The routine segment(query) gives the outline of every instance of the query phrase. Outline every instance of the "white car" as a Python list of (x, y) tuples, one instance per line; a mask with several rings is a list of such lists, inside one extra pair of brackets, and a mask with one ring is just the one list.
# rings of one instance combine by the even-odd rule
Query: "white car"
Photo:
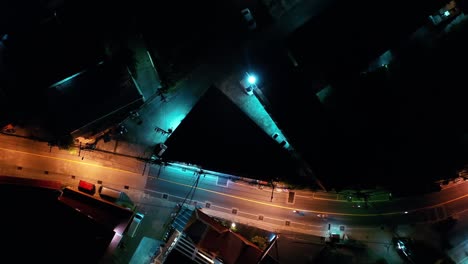
[(136, 213), (134, 216), (132, 221), (129, 227), (128, 228), (127, 234), (131, 237), (135, 237), (136, 233), (137, 230), (140, 225), (140, 224), (144, 217), (144, 215), (140, 213)]
[(247, 95), (253, 95), (253, 89), (255, 88), (254, 85), (250, 84), (246, 78), (242, 78), (244, 79), (240, 80), (240, 83), (245, 93), (246, 91)]
[(241, 10), (241, 14), (243, 18), (245, 23), (250, 31), (256, 29), (256, 22), (249, 8), (244, 8), (246, 9)]

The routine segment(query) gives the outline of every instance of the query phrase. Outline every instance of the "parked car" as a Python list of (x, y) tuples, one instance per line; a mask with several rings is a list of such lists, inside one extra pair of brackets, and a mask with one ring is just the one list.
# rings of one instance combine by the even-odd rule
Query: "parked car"
[(254, 91), (254, 89), (258, 88), (257, 85), (257, 78), (252, 74), (248, 72), (246, 72), (243, 76), (243, 78), (239, 81), (245, 93), (246, 91), (247, 95), (253, 95)]
[(289, 146), (289, 145), (285, 139), (281, 136), (280, 137), (279, 133), (274, 133), (272, 136), (272, 137), (276, 142), (280, 144), (280, 146), (284, 148), (288, 148)]
[(144, 215), (140, 213), (136, 213), (133, 218), (131, 223), (128, 228), (127, 234), (131, 237), (135, 237), (137, 231), (140, 224), (144, 217)]
[(253, 30), (256, 29), (256, 22), (249, 8), (244, 8), (246, 9), (241, 10), (241, 14), (243, 18), (244, 22), (249, 30)]
[(86, 193), (93, 195), (95, 193), (95, 189), (96, 189), (94, 184), (83, 180), (81, 180), (79, 181), (78, 190), (79, 190)]
[(123, 194), (121, 191), (108, 187), (104, 186), (100, 186), (99, 191), (99, 193), (100, 197), (106, 200), (110, 201), (115, 202), (119, 200)]
[(254, 85), (250, 84), (246, 78), (242, 78), (244, 79), (240, 80), (240, 83), (244, 91), (247, 95), (253, 95)]

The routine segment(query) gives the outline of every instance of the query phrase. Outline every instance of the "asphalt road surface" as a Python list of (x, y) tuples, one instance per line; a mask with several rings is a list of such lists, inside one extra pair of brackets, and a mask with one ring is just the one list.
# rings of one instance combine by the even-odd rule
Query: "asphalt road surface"
[[(1, 173), (6, 175), (54, 180), (58, 180), (70, 185), (76, 185), (79, 179), (85, 179), (89, 181), (101, 181), (103, 185), (108, 185), (126, 192), (137, 204), (142, 194), (148, 194), (156, 197), (195, 205), (217, 211), (234, 214), (252, 220), (258, 220), (262, 215), (263, 223), (282, 226), (288, 221), (290, 226), (308, 233), (323, 229), (329, 223), (343, 224), (349, 226), (374, 226), (392, 223), (397, 224), (404, 224), (440, 220), (467, 209), (468, 182), (461, 182), (439, 192), (417, 197), (387, 201), (370, 202), (367, 209), (355, 202), (338, 201), (332, 197), (304, 190), (272, 190), (268, 187), (262, 188), (242, 180), (232, 181), (223, 177), (215, 176), (215, 172), (196, 173), (197, 169), (184, 168), (170, 165), (160, 168), (156, 165), (149, 165), (135, 159), (104, 153), (93, 152), (85, 153), (85, 159), (81, 159), (75, 151), (51, 149), (45, 143), (37, 142), (26, 139), (1, 135), (0, 148), (0, 165)], [(317, 214), (327, 214), (326, 218), (318, 217)], [(288, 199), (293, 191), (295, 199)], [(296, 209), (301, 213), (293, 213)]]

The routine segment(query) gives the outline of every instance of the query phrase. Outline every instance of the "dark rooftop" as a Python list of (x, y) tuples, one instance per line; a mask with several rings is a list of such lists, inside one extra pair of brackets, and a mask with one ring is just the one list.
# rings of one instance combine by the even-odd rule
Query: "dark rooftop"
[(95, 209), (86, 212), (98, 219), (106, 219), (110, 222), (104, 223), (99, 223), (86, 214), (57, 200), (61, 193), (57, 183), (40, 180), (26, 180), (8, 177), (1, 177), (0, 192), (0, 197), (3, 202), (3, 210), (7, 213), (0, 220), (3, 229), (1, 238), (3, 247), (0, 262), (7, 263), (14, 259), (20, 262), (55, 263), (98, 263), (103, 257), (115, 233), (109, 223), (116, 225), (115, 210), (109, 210), (110, 205), (95, 203), (89, 205)]
[(50, 126), (59, 131), (71, 132), (82, 127), (103, 117), (107, 124), (113, 124), (120, 121), (127, 115), (129, 111), (135, 109), (143, 103), (142, 97), (135, 86), (129, 74), (122, 73), (116, 74), (115, 69), (105, 63), (103, 63), (84, 72), (80, 75), (62, 84), (49, 88), (48, 99), (48, 114)]
[(294, 174), (295, 170), (292, 160), (287, 151), (283, 149), (266, 134), (219, 90), (211, 86), (166, 142), (168, 148), (164, 155), (166, 159), (186, 162), (199, 165), (206, 169), (225, 172), (240, 176), (269, 180), (274, 177), (281, 177)]

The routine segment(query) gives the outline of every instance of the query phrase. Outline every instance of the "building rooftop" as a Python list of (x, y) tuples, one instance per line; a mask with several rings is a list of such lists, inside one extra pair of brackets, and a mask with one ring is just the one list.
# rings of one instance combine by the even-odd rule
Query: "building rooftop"
[(269, 180), (273, 177), (295, 174), (294, 164), (288, 152), (278, 144), (249, 118), (230, 100), (220, 91), (215, 87), (210, 87), (165, 143), (168, 147), (164, 155), (165, 160), (181, 161), (198, 165), (207, 170), (220, 171), (238, 176)]

